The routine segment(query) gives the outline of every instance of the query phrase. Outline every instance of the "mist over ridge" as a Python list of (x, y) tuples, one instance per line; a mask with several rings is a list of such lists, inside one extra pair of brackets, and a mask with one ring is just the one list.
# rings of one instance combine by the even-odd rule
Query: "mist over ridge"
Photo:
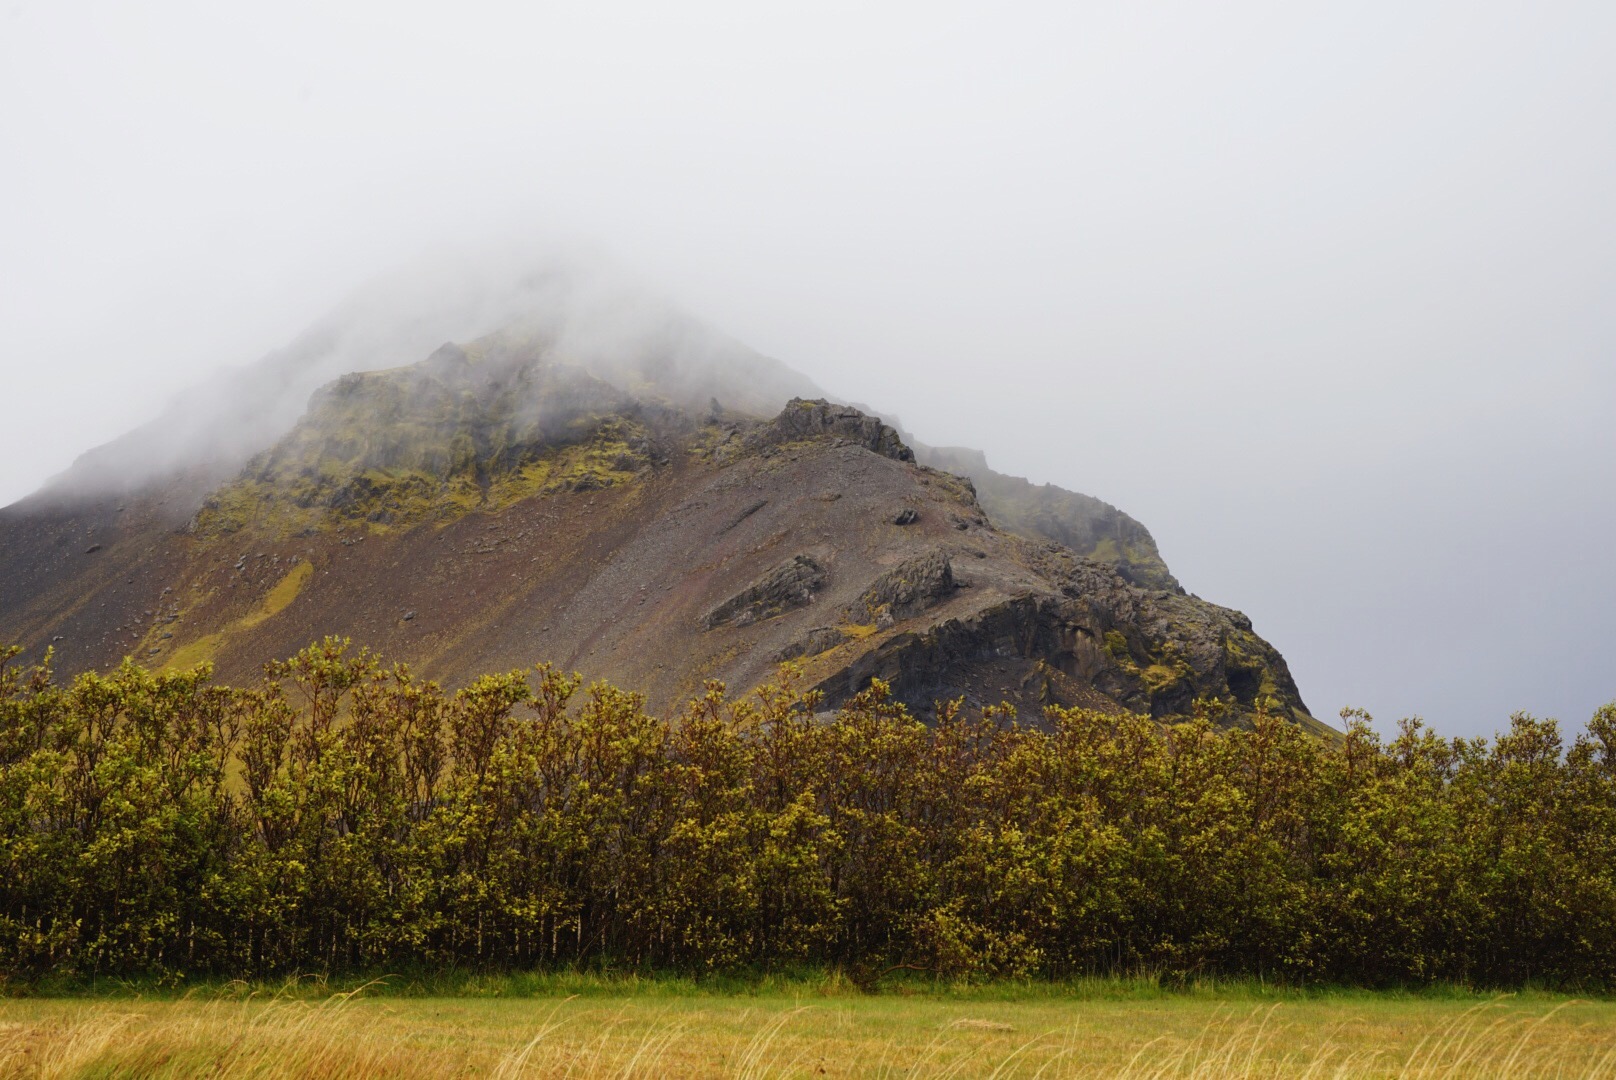
[[(574, 367), (625, 395), (613, 408), (662, 403), (700, 414), (713, 407), (765, 419), (792, 398), (838, 398), (806, 377), (693, 317), (600, 252), (573, 245), (506, 245), (441, 247), (368, 282), (284, 346), (245, 366), (225, 369), (171, 401), (158, 418), (87, 452), (38, 494), (44, 501), (139, 491), (177, 481), (192, 502), (240, 472), (348, 381), (364, 373), (398, 369), (409, 374), (393, 390), (420, 396), (438, 358), (489, 370), (469, 386), (534, 362)], [(970, 478), (998, 523), (1026, 534), (1048, 537), (1125, 569), (1133, 581), (1178, 591), (1181, 587), (1163, 562), (1148, 529), (1116, 507), (1088, 495), (997, 473), (980, 449), (930, 446), (915, 439), (890, 411), (854, 401), (853, 406), (892, 422), (924, 463)], [(514, 405), (542, 430), (547, 409), (562, 422), (580, 407), (536, 398)]]
[(629, 394), (650, 388), (686, 406), (703, 406), (715, 396), (744, 411), (763, 415), (791, 398), (823, 393), (807, 379), (680, 311), (604, 257), (579, 250), (547, 251), (510, 247), (443, 248), (371, 281), (290, 342), (252, 363), (223, 370), (175, 398), (156, 419), (87, 452), (43, 490), (54, 497), (134, 489), (182, 473), (205, 485), (226, 478), (292, 428), (318, 389), (346, 374), (414, 365), (445, 343), (469, 343), (496, 331), (528, 340), (556, 359), (576, 364)]

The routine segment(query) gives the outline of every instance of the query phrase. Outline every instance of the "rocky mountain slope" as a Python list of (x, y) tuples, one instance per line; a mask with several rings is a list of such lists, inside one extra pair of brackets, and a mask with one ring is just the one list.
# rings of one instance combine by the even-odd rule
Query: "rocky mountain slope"
[(517, 330), (441, 348), (415, 365), (344, 375), (319, 389), (296, 425), (220, 484), (207, 462), (115, 489), (50, 489), (0, 512), (0, 635), (37, 655), (50, 645), (65, 671), (110, 667), (127, 654), (148, 665), (176, 667), (210, 659), (224, 680), (250, 680), (261, 663), (328, 633), (346, 635), (447, 684), (544, 659), (645, 692), (654, 708), (673, 707), (714, 677), (740, 689), (761, 683), (792, 659), (833, 706), (880, 676), (922, 713), (937, 699), (1008, 700), (1032, 718), (1048, 702), (1179, 716), (1199, 697), (1219, 697), (1237, 718), (1263, 697), (1313, 726), (1281, 656), (1239, 615), (1179, 590), (1142, 526), (1097, 500), (1000, 476), (966, 451), (924, 450), (921, 460), (894, 428), (854, 408), (798, 397), (771, 415), (743, 395), (693, 405), (688, 385), (658, 372), (654, 349), (630, 372), (580, 367), (546, 334)]

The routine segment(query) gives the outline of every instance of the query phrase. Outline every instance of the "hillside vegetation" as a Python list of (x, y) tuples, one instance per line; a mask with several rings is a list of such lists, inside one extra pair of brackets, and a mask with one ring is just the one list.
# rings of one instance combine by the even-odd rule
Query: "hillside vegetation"
[(581, 965), (697, 971), (813, 963), (871, 981), (885, 972), (1053, 976), (1152, 969), (1171, 982), (1210, 973), (1373, 986), (1444, 981), (1607, 988), (1616, 980), (1616, 707), (1603, 708), (1568, 746), (1553, 723), (1519, 715), (1497, 741), (1445, 740), (1410, 722), (1388, 743), (1354, 716), (1343, 739), (1326, 741), (1259, 707), (1249, 729), (1214, 726), (1216, 703), (1200, 702), (1197, 719), (1167, 726), (1141, 716), (1051, 706), (1044, 726), (1020, 726), (1012, 710), (940, 707), (935, 725), (918, 723), (879, 682), (827, 716), (786, 667), (776, 684), (738, 701), (716, 683), (672, 716), (650, 715), (637, 695), (546, 667), (483, 677), (453, 694), (331, 638), (267, 669), (261, 683), (240, 689), (213, 684), (208, 667), (157, 675), (132, 664), (58, 685), (47, 668), (0, 664), (0, 966), (10, 979), (368, 972), (414, 965), (505, 970)]

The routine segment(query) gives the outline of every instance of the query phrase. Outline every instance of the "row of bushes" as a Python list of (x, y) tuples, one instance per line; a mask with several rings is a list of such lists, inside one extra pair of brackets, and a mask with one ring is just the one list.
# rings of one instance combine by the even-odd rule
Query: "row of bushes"
[(1568, 747), (1552, 722), (1519, 716), (1497, 741), (1442, 739), (1412, 721), (1384, 743), (1358, 715), (1334, 744), (1260, 712), (1250, 729), (1222, 730), (1209, 714), (1166, 728), (1145, 718), (1052, 708), (1043, 724), (1021, 726), (1007, 707), (973, 715), (945, 705), (933, 725), (918, 723), (877, 684), (826, 720), (785, 668), (778, 684), (736, 701), (716, 684), (674, 718), (649, 716), (640, 697), (548, 668), (485, 677), (453, 695), (332, 639), (267, 668), (262, 684), (244, 690), (212, 684), (208, 669), (157, 675), (132, 664), (58, 685), (49, 670), (0, 661), (0, 969), (13, 978), (371, 972), (410, 965), (524, 968), (583, 964), (695, 970), (809, 963), (873, 973), (897, 966), (950, 974), (1045, 975), (1146, 970), (1377, 985), (1443, 980), (1595, 986), (1616, 984), (1616, 707), (1604, 708)]

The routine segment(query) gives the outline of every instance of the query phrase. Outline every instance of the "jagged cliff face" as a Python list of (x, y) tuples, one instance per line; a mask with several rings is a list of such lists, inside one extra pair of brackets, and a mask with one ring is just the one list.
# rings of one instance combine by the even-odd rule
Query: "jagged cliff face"
[(1197, 698), (1218, 697), (1236, 719), (1263, 698), (1312, 725), (1283, 660), (1239, 614), (1182, 594), (1138, 523), (1096, 501), (1031, 487), (976, 467), (974, 479), (925, 464), (892, 427), (851, 407), (798, 398), (767, 418), (712, 402), (698, 410), (648, 381), (636, 394), (572, 365), (541, 337), (505, 334), (439, 350), (418, 365), (341, 377), (315, 394), (302, 420), (231, 479), (199, 496), (177, 478), (134, 494), (32, 500), (0, 512), (0, 635), (38, 652), (53, 642), (67, 670), (109, 666), (125, 655), (158, 667), (213, 661), (225, 679), (251, 679), (260, 664), (326, 634), (344, 634), (448, 683), (545, 659), (646, 692), (654, 707), (672, 707), (714, 677), (743, 688), (769, 680), (782, 660), (793, 660), (833, 706), (880, 676), (923, 713), (939, 698), (1014, 704), (1030, 719), (1049, 702), (1182, 716)]

